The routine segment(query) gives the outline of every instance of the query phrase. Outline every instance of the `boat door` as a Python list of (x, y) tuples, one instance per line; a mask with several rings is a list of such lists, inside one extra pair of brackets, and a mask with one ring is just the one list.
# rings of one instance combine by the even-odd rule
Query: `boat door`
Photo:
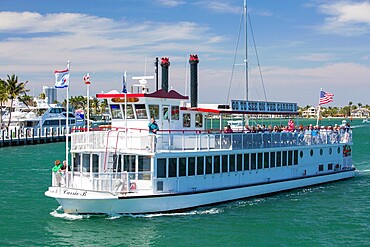
[(170, 106), (168, 105), (163, 105), (162, 108), (162, 112), (161, 123), (160, 130), (168, 131), (170, 128), (170, 123), (171, 115)]

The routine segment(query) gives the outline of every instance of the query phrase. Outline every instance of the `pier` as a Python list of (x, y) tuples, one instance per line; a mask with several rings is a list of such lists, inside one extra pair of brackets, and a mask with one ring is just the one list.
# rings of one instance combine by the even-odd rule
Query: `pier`
[(66, 128), (62, 128), (56, 127), (58, 128), (46, 128), (40, 129), (32, 128), (28, 128), (9, 130), (0, 130), (0, 148), (10, 146), (31, 145), (40, 144), (46, 143), (57, 142), (62, 142), (66, 141)]

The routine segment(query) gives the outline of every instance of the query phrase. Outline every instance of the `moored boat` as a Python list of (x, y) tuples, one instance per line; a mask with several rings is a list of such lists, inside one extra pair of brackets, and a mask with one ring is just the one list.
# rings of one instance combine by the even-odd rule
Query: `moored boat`
[[(242, 122), (249, 115), (277, 115), (290, 117), (298, 114), (297, 103), (233, 100), (227, 105), (198, 105), (197, 94), (197, 65), (199, 61), (197, 55), (191, 55), (189, 60), (191, 73), (191, 99), (173, 90), (168, 91), (168, 71), (162, 72), (162, 89), (150, 93), (145, 90), (141, 93), (121, 93), (115, 91), (95, 95), (101, 99), (107, 99), (112, 119), (110, 128), (96, 131), (71, 132), (71, 148), (72, 164), (64, 170), (52, 173), (52, 185), (44, 194), (56, 199), (66, 213), (90, 214), (101, 213), (135, 214), (184, 210), (200, 206), (218, 203), (324, 183), (350, 178), (355, 175), (355, 169), (352, 164), (352, 130), (348, 128), (318, 130), (310, 127), (306, 130), (300, 129), (274, 131), (273, 128), (250, 131), (244, 128), (244, 121), (240, 128), (229, 131), (223, 130), (223, 117), (237, 114), (242, 116)], [(148, 131), (148, 124), (151, 118), (155, 119), (159, 128), (155, 134)], [(162, 59), (163, 69), (168, 70), (168, 59)], [(209, 122), (219, 118), (217, 129)]]

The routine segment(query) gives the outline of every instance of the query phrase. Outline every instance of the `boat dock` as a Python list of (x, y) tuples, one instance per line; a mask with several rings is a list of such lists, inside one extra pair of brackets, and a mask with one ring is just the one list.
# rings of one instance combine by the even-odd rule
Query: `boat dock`
[(56, 142), (61, 142), (66, 141), (66, 128), (44, 128), (43, 130), (34, 128), (25, 128), (23, 129), (17, 129), (8, 131), (6, 130), (0, 130), (0, 148), (10, 146), (31, 145), (47, 143)]

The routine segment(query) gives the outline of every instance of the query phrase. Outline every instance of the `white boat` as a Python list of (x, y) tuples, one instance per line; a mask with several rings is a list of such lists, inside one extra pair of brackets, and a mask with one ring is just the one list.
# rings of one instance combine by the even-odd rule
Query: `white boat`
[[(35, 100), (37, 104), (36, 106), (26, 106), (20, 103), (16, 105), (15, 110), (11, 115), (11, 119), (9, 127), (9, 131), (25, 130), (26, 129), (30, 130), (33, 129), (37, 130), (38, 128), (43, 133), (46, 131), (50, 132), (53, 129), (61, 129), (65, 128), (66, 122), (66, 110), (61, 106), (54, 104), (47, 104), (45, 100)], [(75, 116), (73, 113), (69, 113), (69, 124), (74, 126), (75, 122)], [(10, 115), (8, 111), (3, 117), (2, 120), (4, 124), (8, 125)]]
[[(348, 127), (340, 130), (326, 130), (321, 133), (309, 130), (305, 132), (266, 132), (250, 133), (242, 130), (224, 133), (222, 124), (224, 119), (235, 114), (242, 115), (242, 119), (248, 119), (247, 115), (279, 115), (294, 116), (298, 115), (297, 103), (233, 100), (228, 105), (198, 105), (197, 80), (197, 71), (198, 57), (192, 54), (189, 60), (190, 66), (191, 88), (190, 99), (173, 90), (168, 92), (168, 59), (162, 59), (162, 89), (149, 93), (145, 84), (135, 93), (122, 94), (117, 91), (95, 95), (101, 99), (107, 99), (112, 119), (109, 128), (96, 131), (76, 132), (71, 133), (71, 165), (64, 171), (52, 172), (52, 184), (45, 193), (46, 196), (56, 199), (65, 213), (82, 214), (136, 214), (181, 211), (196, 207), (315, 185), (350, 178), (355, 175), (355, 169), (352, 164), (351, 148), (352, 144), (352, 132)], [(148, 126), (151, 116), (155, 118), (160, 129), (156, 134), (149, 133)], [(218, 119), (217, 131), (214, 127)]]
[(364, 118), (362, 123), (370, 123), (370, 121), (367, 117), (365, 120)]
[[(197, 102), (188, 102), (188, 98), (174, 91), (167, 92), (162, 89), (152, 93), (132, 93), (124, 94), (114, 91), (104, 94), (97, 94), (97, 98), (107, 99), (112, 116), (111, 130), (71, 133), (71, 148), (72, 164), (70, 170), (65, 172), (59, 181), (56, 173), (52, 173), (52, 185), (44, 194), (56, 199), (66, 213), (90, 214), (101, 213), (136, 214), (183, 210), (200, 206), (266, 194), (354, 177), (355, 169), (352, 165), (351, 147), (352, 143), (351, 130), (337, 132), (326, 130), (322, 133), (329, 138), (315, 137), (309, 133), (285, 132), (246, 133), (242, 132), (229, 133), (209, 131), (210, 121), (234, 114), (252, 114), (259, 111), (268, 114), (298, 115), (297, 104), (281, 102), (264, 102), (232, 100), (229, 109), (220, 109), (215, 105), (197, 107)], [(148, 129), (149, 117), (155, 117), (161, 130), (156, 134), (149, 134)], [(190, 62), (192, 67), (196, 58), (191, 57)]]

